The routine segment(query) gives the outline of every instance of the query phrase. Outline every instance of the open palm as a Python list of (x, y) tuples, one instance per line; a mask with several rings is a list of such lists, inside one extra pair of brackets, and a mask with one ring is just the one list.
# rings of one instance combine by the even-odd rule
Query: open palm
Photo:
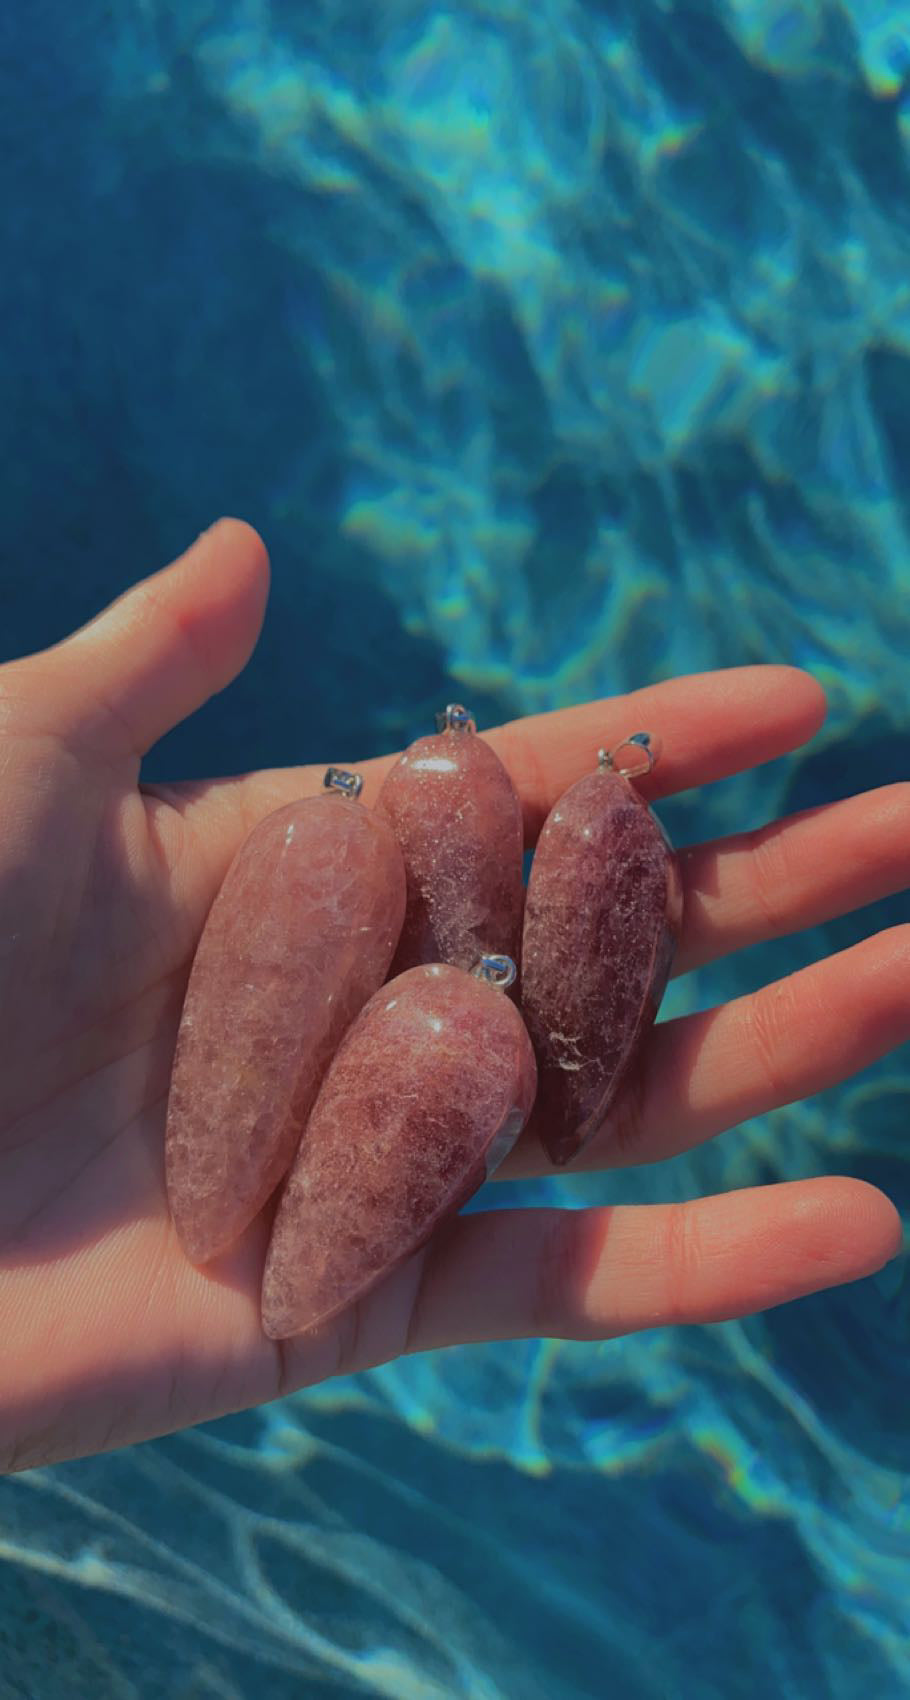
[[(0, 1390), (0, 1466), (12, 1469), (128, 1443), (262, 1401), (298, 1386), (429, 1346), (537, 1334), (594, 1339), (668, 1322), (703, 1322), (738, 1315), (871, 1272), (898, 1250), (900, 1219), (884, 1195), (856, 1180), (829, 1178), (771, 1186), (681, 1205), (492, 1212), (460, 1218), (360, 1304), (318, 1335), (276, 1344), (262, 1335), (257, 1304), (269, 1222), (263, 1216), (225, 1258), (201, 1272), (184, 1259), (169, 1220), (163, 1178), (163, 1132), (170, 1067), (188, 969), (210, 903), (243, 836), (272, 808), (319, 788), (321, 769), (276, 771), (203, 784), (139, 787), (140, 755), (242, 668), (259, 632), (269, 582), (264, 548), (246, 525), (223, 521), (172, 567), (140, 585), (61, 646), (0, 669), (0, 1300), (5, 1369)], [(689, 1148), (738, 1121), (837, 1082), (910, 1036), (910, 932), (896, 928), (731, 1005), (659, 1025), (632, 1088), (582, 1160), (586, 1168), (655, 1160)], [(664, 756), (650, 787), (653, 796), (708, 782), (778, 755), (808, 739), (824, 719), (823, 694), (810, 677), (787, 667), (760, 667), (681, 679), (617, 699), (512, 724), (490, 735), (521, 792), (530, 843), (557, 795), (591, 766), (594, 751), (643, 725), (663, 734)], [(910, 788), (895, 786), (683, 854), (686, 914), (678, 971), (869, 902), (905, 884), (910, 857)], [(547, 1168), (539, 1150), (522, 1140), (502, 1173), (533, 1175)], [(373, 797), (389, 762), (365, 763), (365, 801)]]

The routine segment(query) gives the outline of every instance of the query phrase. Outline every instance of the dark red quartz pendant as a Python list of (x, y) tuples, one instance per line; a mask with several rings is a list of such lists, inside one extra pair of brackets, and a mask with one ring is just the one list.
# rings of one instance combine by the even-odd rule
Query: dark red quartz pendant
[(432, 1232), (476, 1191), (516, 1141), (532, 1106), (537, 1075), (531, 1043), (515, 1005), (492, 985), (448, 964), (417, 967), (389, 982), (370, 1000), (342, 1042), (316, 1100), (278, 1208), (266, 1262), (263, 1286), (263, 1325), (270, 1338), (283, 1338), (327, 1321), (370, 1290), (428, 1239)]
[(539, 1089), (531, 1125), (554, 1164), (567, 1164), (603, 1123), (654, 1020), (669, 977), (682, 917), (682, 890), (677, 861), (660, 823), (626, 777), (605, 767), (576, 782), (555, 805), (543, 828), (532, 866), (526, 902), (522, 952), (522, 1010), (538, 1057)]
[(523, 831), (521, 806), (507, 771), (489, 744), (477, 735), (467, 711), (452, 705), (445, 714), (446, 730), (413, 743), (387, 775), (376, 804), (376, 813), (390, 823), (401, 847), (407, 875), (407, 910), (393, 969), (394, 974), (423, 963), (448, 962), (469, 971), (483, 954), (505, 954), (518, 961), (523, 903)]

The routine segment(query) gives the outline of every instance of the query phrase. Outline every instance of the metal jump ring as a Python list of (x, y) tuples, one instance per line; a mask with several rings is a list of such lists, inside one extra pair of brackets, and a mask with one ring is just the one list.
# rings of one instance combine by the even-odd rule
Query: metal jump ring
[[(598, 764), (603, 771), (614, 771), (627, 778), (639, 777), (651, 773), (660, 755), (659, 740), (652, 734), (645, 732), (638, 732), (622, 740), (609, 751), (603, 748), (598, 751)], [(631, 765), (618, 763), (617, 758), (621, 752), (628, 749), (635, 749), (637, 759)]]
[(476, 723), (470, 711), (459, 704), (449, 704), (444, 711), (436, 714), (436, 726), (439, 733), (448, 731), (465, 732), (476, 732)]
[(355, 800), (360, 796), (363, 785), (362, 775), (330, 765), (324, 774), (323, 783), (324, 789), (336, 791), (350, 799)]
[(506, 955), (484, 954), (471, 971), (474, 977), (497, 989), (508, 990), (514, 983), (517, 977), (517, 969), (513, 960)]

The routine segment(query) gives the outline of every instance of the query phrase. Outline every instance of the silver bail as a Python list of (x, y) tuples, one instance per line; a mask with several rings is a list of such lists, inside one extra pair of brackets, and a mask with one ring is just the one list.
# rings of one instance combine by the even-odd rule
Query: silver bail
[(439, 733), (448, 731), (467, 732), (476, 732), (476, 723), (469, 710), (459, 704), (449, 704), (444, 711), (436, 715), (436, 728)]
[(517, 977), (517, 969), (513, 960), (506, 955), (484, 954), (470, 971), (472, 975), (498, 990), (508, 990), (514, 983)]
[[(660, 755), (660, 741), (656, 736), (646, 732), (638, 732), (622, 740), (609, 751), (603, 748), (598, 751), (598, 761), (601, 771), (614, 771), (627, 778), (640, 777), (652, 771)], [(623, 751), (635, 752), (621, 762), (617, 759)]]
[(326, 790), (336, 791), (350, 799), (355, 800), (360, 796), (363, 785), (363, 779), (361, 775), (335, 766), (329, 766), (324, 774), (323, 785)]

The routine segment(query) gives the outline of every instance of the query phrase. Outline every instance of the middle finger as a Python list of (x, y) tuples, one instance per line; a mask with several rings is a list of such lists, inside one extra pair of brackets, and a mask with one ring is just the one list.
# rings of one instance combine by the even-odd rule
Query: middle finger
[(832, 804), (810, 809), (755, 830), (716, 840), (679, 852), (685, 895), (682, 933), (674, 965), (675, 976), (746, 947), (820, 924), (904, 889), (910, 882), (910, 783), (896, 783)]

